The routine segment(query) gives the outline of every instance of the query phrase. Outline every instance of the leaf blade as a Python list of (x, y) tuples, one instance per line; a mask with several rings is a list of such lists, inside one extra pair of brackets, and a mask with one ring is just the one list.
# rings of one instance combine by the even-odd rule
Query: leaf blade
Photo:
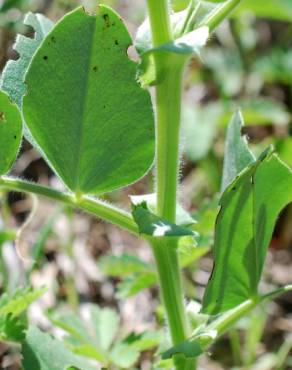
[(223, 170), (223, 174), (221, 190), (224, 191), (227, 186), (232, 182), (241, 171), (251, 164), (255, 162), (255, 158), (253, 154), (248, 147), (247, 141), (246, 137), (241, 135), (241, 130), (244, 124), (243, 118), (239, 110), (233, 116), (228, 127), (227, 131), (227, 135), (225, 149)]
[(22, 122), (21, 118), (20, 113), (16, 105), (11, 102), (8, 96), (5, 92), (0, 91), (0, 176), (6, 174), (11, 168), (17, 156), (20, 145), (22, 133)]
[(100, 6), (96, 15), (87, 14), (83, 8), (78, 8), (64, 17), (48, 35), (35, 55), (26, 76), (27, 94), (24, 99), (24, 117), (32, 136), (39, 146), (44, 157), (70, 190), (77, 193), (101, 194), (130, 184), (142, 177), (151, 167), (154, 156), (154, 126), (153, 113), (149, 93), (141, 89), (136, 80), (136, 63), (128, 59), (126, 52), (131, 40), (129, 33), (117, 14), (106, 6)]
[(215, 262), (212, 275), (207, 286), (203, 301), (203, 313), (217, 314), (228, 310), (257, 295), (258, 284), (260, 279), (268, 247), (278, 214), (288, 204), (292, 201), (292, 171), (269, 149), (252, 166), (245, 171), (227, 188), (221, 199), (221, 208), (217, 220), (215, 235), (214, 258)]

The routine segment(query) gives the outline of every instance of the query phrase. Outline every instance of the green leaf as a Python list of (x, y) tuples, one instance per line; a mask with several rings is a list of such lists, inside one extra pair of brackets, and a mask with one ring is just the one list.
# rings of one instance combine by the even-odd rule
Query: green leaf
[(69, 189), (77, 193), (85, 193), (98, 194), (110, 191), (130, 184), (142, 177), (152, 165), (154, 156), (154, 121), (150, 95), (140, 87), (136, 79), (136, 64), (127, 57), (127, 50), (131, 42), (130, 35), (118, 15), (112, 9), (100, 5), (95, 16), (86, 13), (83, 8), (79, 8), (65, 16), (46, 37), (33, 59), (26, 76), (27, 94), (23, 101), (24, 118), (32, 136), (45, 158)]
[(0, 340), (2, 341), (17, 342), (21, 342), (25, 337), (25, 332), (24, 332), (26, 328), (19, 318), (15, 317), (11, 314), (10, 314), (3, 316), (2, 314), (0, 317)]
[(125, 343), (118, 343), (113, 349), (111, 353), (111, 361), (116, 365), (121, 368), (132, 368), (132, 366), (136, 363), (138, 359), (140, 354), (138, 350), (131, 346)]
[[(131, 201), (133, 205), (138, 205), (144, 202), (146, 202), (148, 208), (151, 212), (156, 213), (156, 196), (155, 192), (150, 194), (141, 195), (135, 196), (130, 196)], [(176, 213), (176, 222), (178, 225), (182, 225), (189, 226), (196, 223), (196, 220), (178, 203), (177, 202)]]
[(270, 83), (280, 82), (286, 85), (292, 85), (292, 50), (287, 48), (280, 47), (276, 47), (271, 50), (268, 50), (266, 55), (258, 58), (254, 63), (253, 70), (258, 74), (267, 82)]
[(203, 313), (216, 314), (229, 310), (252, 297), (257, 296), (258, 285), (261, 275), (268, 247), (279, 212), (292, 200), (292, 172), (269, 148), (253, 165), (243, 172), (225, 191), (220, 201), (221, 209), (217, 219), (215, 234), (214, 259), (214, 268), (203, 299)]
[(11, 168), (17, 156), (20, 145), (22, 133), (22, 123), (20, 113), (16, 105), (11, 102), (8, 96), (4, 92), (0, 91), (0, 176), (7, 173)]
[(134, 204), (132, 212), (135, 221), (139, 228), (139, 232), (142, 234), (153, 237), (177, 237), (190, 236), (194, 237), (198, 235), (193, 231), (185, 227), (174, 224), (162, 219), (158, 216), (152, 213), (148, 210), (146, 202), (144, 202), (136, 206)]
[(0, 315), (6, 315), (10, 314), (13, 316), (18, 316), (27, 309), (30, 305), (32, 303), (45, 293), (47, 289), (46, 288), (42, 288), (34, 290), (31, 288), (20, 288), (14, 292), (12, 296), (7, 293), (1, 294), (0, 303)]
[(61, 314), (56, 313), (50, 316), (51, 321), (54, 325), (60, 327), (70, 335), (65, 337), (64, 341), (69, 349), (76, 354), (93, 359), (97, 360), (103, 364), (107, 364), (107, 356), (106, 352), (102, 349), (99, 340), (99, 329), (95, 327), (95, 322), (91, 317), (90, 325), (86, 325), (76, 314), (71, 313)]
[(145, 272), (143, 273), (137, 273), (127, 277), (120, 283), (118, 285), (118, 297), (122, 299), (125, 298), (131, 297), (138, 294), (139, 292), (143, 290), (151, 287), (157, 283), (158, 279), (157, 274), (154, 272)]
[(43, 15), (39, 14), (28, 13), (25, 17), (24, 24), (33, 28), (35, 32), (34, 38), (26, 37), (22, 35), (18, 35), (15, 43), (13, 47), (15, 51), (19, 54), (19, 58), (16, 60), (9, 60), (3, 71), (0, 84), (0, 88), (4, 91), (7, 92), (13, 102), (15, 102), (21, 109), (22, 102), (22, 98), (26, 91), (26, 88), (24, 82), (24, 77), (32, 58), (34, 54), (46, 35), (53, 26), (53, 23)]
[(102, 309), (95, 305), (92, 305), (91, 310), (91, 321), (100, 345), (103, 350), (108, 350), (112, 344), (117, 334), (119, 327), (119, 318), (117, 314), (114, 310), (108, 308)]
[(248, 146), (246, 137), (241, 135), (241, 130), (244, 124), (243, 118), (240, 111), (237, 111), (233, 116), (228, 127), (227, 132), (226, 140), (224, 157), (223, 174), (221, 190), (224, 191), (227, 186), (232, 182), (241, 171), (243, 171), (246, 167), (255, 162), (255, 158)]
[(185, 105), (182, 112), (182, 134), (184, 138), (184, 150), (188, 158), (192, 161), (197, 161), (203, 158), (207, 155), (213, 144), (217, 131), (217, 124), (223, 109), (217, 104), (209, 104), (202, 107), (196, 107)]
[(195, 341), (185, 341), (173, 347), (167, 351), (163, 353), (162, 358), (164, 360), (172, 358), (174, 355), (178, 354), (182, 354), (187, 358), (193, 358), (197, 357), (203, 353), (203, 351), (199, 343)]
[(12, 241), (16, 239), (17, 235), (16, 236), (17, 232), (15, 230), (11, 229), (12, 230), (7, 229), (5, 230), (0, 230), (0, 248), (4, 242), (8, 241)]
[(48, 334), (43, 333), (37, 327), (30, 327), (27, 333), (26, 338), (22, 346), (22, 352), (23, 358), (22, 365), (24, 370), (63, 370), (71, 367), (71, 366), (79, 368), (83, 370), (91, 370), (95, 369), (85, 361), (68, 350), (63, 344), (63, 343), (55, 339)]
[(175, 12), (180, 11), (186, 8), (188, 4), (191, 1), (189, 0), (172, 0), (172, 7)]
[(290, 0), (256, 0), (258, 1), (252, 0), (245, 0), (239, 7), (237, 13), (244, 11), (249, 11), (253, 12), (256, 16), (279, 20), (284, 21), (292, 21), (292, 4)]
[(127, 337), (125, 338), (124, 342), (131, 345), (134, 348), (141, 352), (149, 350), (159, 346), (165, 339), (165, 334), (162, 330), (160, 331), (147, 331), (143, 333), (140, 334), (132, 333)]
[(118, 285), (118, 297), (123, 298), (129, 297), (138, 294), (142, 290), (150, 287), (157, 283), (157, 276), (154, 265), (146, 263), (137, 257), (132, 255), (127, 254), (123, 254), (120, 256), (108, 255), (100, 258), (98, 265), (102, 272), (108, 276), (118, 277), (124, 279)]
[(117, 277), (122, 277), (127, 276), (134, 273), (148, 272), (155, 269), (151, 264), (146, 263), (137, 257), (126, 253), (119, 256), (111, 255), (107, 255), (100, 258), (98, 262), (98, 266), (102, 272), (108, 276)]

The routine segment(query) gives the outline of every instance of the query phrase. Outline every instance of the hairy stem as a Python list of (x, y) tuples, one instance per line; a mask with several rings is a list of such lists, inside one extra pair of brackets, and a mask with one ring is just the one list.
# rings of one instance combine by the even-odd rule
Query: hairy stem
[(186, 339), (187, 331), (187, 325), (184, 313), (183, 296), (182, 292), (180, 272), (176, 252), (176, 246), (165, 242), (153, 242), (152, 245), (154, 255), (156, 260), (163, 302), (165, 309), (168, 314), (167, 317), (171, 338), (174, 345), (179, 343)]
[(129, 213), (111, 205), (101, 200), (87, 196), (83, 196), (76, 198), (75, 194), (60, 191), (44, 186), (15, 178), (5, 177), (0, 177), (0, 188), (12, 191), (34, 194), (42, 196), (82, 210), (94, 215), (99, 218), (115, 225), (132, 233), (133, 234), (138, 235), (138, 228), (132, 217)]
[(178, 182), (179, 158), (179, 147), (181, 104), (181, 93), (182, 67), (174, 65), (173, 69), (171, 66), (162, 83), (156, 86), (156, 102), (157, 132), (156, 163), (157, 211), (158, 215), (172, 222), (176, 221), (177, 186)]
[[(156, 174), (157, 214), (171, 222), (176, 222), (177, 186), (178, 182), (179, 160), (179, 150), (182, 78), (184, 65), (175, 61), (170, 55), (166, 55), (156, 59), (157, 69), (163, 68), (163, 79), (156, 87)], [(185, 312), (180, 270), (175, 242), (170, 242), (165, 241), (154, 241), (152, 245), (154, 256), (156, 261), (162, 298), (166, 314), (173, 346), (185, 340), (188, 335), (187, 320)], [(170, 13), (167, 0), (148, 0), (148, 7), (152, 36), (153, 46), (157, 47), (172, 40), (173, 36), (170, 24)], [(185, 359), (176, 354), (173, 359), (176, 370), (188, 370)], [(197, 364), (193, 361), (191, 369), (195, 370)]]

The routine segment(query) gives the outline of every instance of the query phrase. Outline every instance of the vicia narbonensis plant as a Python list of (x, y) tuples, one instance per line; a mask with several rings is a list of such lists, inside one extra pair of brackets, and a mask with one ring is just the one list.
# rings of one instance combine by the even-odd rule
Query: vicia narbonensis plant
[[(258, 288), (268, 247), (276, 220), (281, 210), (292, 201), (292, 172), (269, 147), (259, 158), (255, 158), (241, 134), (242, 119), (239, 111), (235, 114), (228, 128), (220, 209), (216, 224), (214, 250), (214, 268), (203, 298), (201, 312), (208, 316), (202, 325), (192, 328), (186, 313), (178, 254), (180, 243), (188, 243), (191, 248), (196, 248), (197, 234), (194, 220), (178, 204), (178, 176), (180, 164), (180, 129), (182, 81), (185, 68), (191, 58), (199, 56), (210, 35), (238, 4), (241, 0), (211, 1), (177, 1), (174, 5), (178, 13), (173, 13), (167, 0), (147, 0), (148, 18), (138, 30), (135, 45), (140, 57), (139, 63), (130, 60), (126, 52), (133, 41), (118, 14), (107, 6), (98, 5), (95, 12), (87, 12), (81, 7), (68, 14), (55, 25), (44, 16), (29, 14), (24, 21), (35, 29), (35, 39), (18, 37), (14, 48), (21, 56), (17, 61), (9, 61), (2, 73), (0, 103), (0, 188), (43, 196), (87, 212), (145, 239), (152, 249), (156, 262), (161, 295), (172, 345), (170, 349), (161, 354), (163, 359), (169, 359), (176, 370), (195, 369), (197, 357), (204, 353), (214, 341), (244, 315), (257, 305), (291, 288), (286, 287), (264, 295), (259, 293)], [(22, 133), (40, 153), (68, 190), (61, 191), (23, 180), (7, 176), (19, 150)], [(154, 165), (155, 195), (133, 197), (131, 214), (102, 200), (102, 195), (133, 183), (150, 171)], [(153, 104), (148, 89), (152, 85), (156, 91)]]

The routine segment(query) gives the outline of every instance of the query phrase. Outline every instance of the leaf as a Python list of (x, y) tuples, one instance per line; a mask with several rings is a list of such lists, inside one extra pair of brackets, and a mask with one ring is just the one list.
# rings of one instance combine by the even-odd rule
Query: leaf
[(15, 230), (11, 229), (12, 230), (7, 229), (5, 230), (0, 230), (0, 248), (4, 242), (8, 241), (12, 241), (16, 239), (17, 233)]
[(62, 370), (72, 366), (85, 370), (93, 370), (94, 368), (90, 366), (87, 362), (74, 354), (65, 347), (62, 342), (55, 339), (48, 334), (41, 332), (37, 327), (30, 327), (27, 333), (26, 338), (22, 345), (22, 352), (23, 358), (22, 365), (24, 370)]
[(138, 359), (140, 354), (138, 350), (131, 346), (125, 343), (118, 343), (113, 349), (111, 353), (111, 361), (116, 365), (121, 368), (132, 368), (132, 366), (136, 363)]
[(195, 341), (184, 341), (173, 347), (167, 351), (163, 353), (162, 357), (163, 361), (171, 358), (175, 355), (178, 354), (182, 354), (187, 358), (195, 358), (202, 354), (204, 352), (203, 351), (199, 343)]
[(203, 299), (203, 312), (214, 315), (233, 308), (249, 298), (257, 296), (258, 285), (261, 275), (268, 247), (279, 212), (292, 200), (292, 171), (269, 149), (250, 167), (243, 172), (225, 191), (220, 201), (221, 209), (217, 219), (215, 234), (214, 259), (214, 268)]
[(19, 54), (19, 58), (16, 60), (9, 60), (3, 71), (0, 84), (0, 88), (4, 91), (7, 92), (13, 102), (15, 102), (20, 109), (22, 105), (22, 98), (26, 91), (26, 88), (24, 82), (24, 77), (32, 58), (34, 54), (46, 35), (53, 26), (53, 23), (43, 15), (39, 14), (28, 13), (25, 17), (24, 24), (33, 28), (35, 32), (34, 38), (26, 37), (22, 35), (17, 36), (13, 49)]
[(92, 305), (91, 310), (91, 321), (100, 345), (103, 350), (108, 350), (112, 344), (117, 334), (119, 327), (119, 318), (117, 314), (114, 310), (106, 308), (101, 310), (97, 305)]
[(134, 273), (148, 272), (154, 270), (154, 266), (150, 265), (151, 264), (146, 263), (137, 257), (126, 253), (119, 256), (111, 255), (107, 255), (100, 258), (98, 262), (98, 266), (102, 272), (108, 276), (116, 277), (120, 277), (127, 276)]
[[(151, 212), (155, 213), (156, 211), (156, 196), (155, 192), (150, 194), (141, 195), (135, 196), (130, 196), (131, 202), (132, 204), (137, 205), (142, 204), (140, 203), (146, 202), (148, 208)], [(177, 202), (176, 211), (176, 223), (179, 225), (183, 225), (188, 226), (196, 223), (196, 220), (178, 203)]]
[(142, 234), (153, 237), (175, 237), (190, 236), (195, 237), (196, 233), (188, 228), (174, 224), (162, 219), (149, 211), (146, 202), (144, 202), (137, 206), (133, 205), (133, 209), (132, 211), (133, 217), (139, 228), (139, 232)]
[(181, 10), (187, 7), (187, 6), (190, 1), (191, 0), (172, 0), (172, 7), (175, 12), (176, 10), (176, 12)]
[(0, 91), (0, 176), (6, 174), (11, 168), (17, 156), (18, 151), (20, 146), (22, 130), (22, 123), (20, 113), (16, 105), (11, 102), (8, 96), (4, 92)]
[(64, 341), (69, 349), (76, 354), (82, 356), (97, 360), (103, 364), (107, 364), (107, 355), (105, 351), (101, 348), (99, 341), (99, 334), (98, 329), (94, 327), (95, 323), (92, 317), (88, 325), (84, 322), (75, 314), (71, 313), (61, 314), (56, 313), (50, 316), (52, 323), (67, 332), (69, 335), (64, 338)]
[(125, 338), (124, 342), (131, 345), (134, 348), (141, 352), (149, 350), (159, 346), (165, 339), (164, 333), (161, 329), (161, 331), (144, 331), (146, 332), (140, 334), (132, 333), (127, 337)]
[(118, 298), (122, 299), (125, 298), (131, 297), (138, 294), (139, 292), (143, 290), (151, 287), (157, 283), (158, 279), (157, 274), (154, 272), (145, 272), (143, 273), (137, 273), (127, 277), (120, 283), (118, 285)]
[(194, 243), (190, 243), (188, 239), (187, 240), (183, 238), (180, 242), (178, 246), (178, 250), (179, 262), (181, 268), (185, 268), (205, 255), (210, 251), (210, 247), (200, 246), (195, 246)]
[[(139, 66), (139, 79), (143, 87), (144, 86), (151, 86), (159, 83), (164, 78), (164, 74), (168, 67), (167, 62), (164, 64), (166, 54), (173, 56), (172, 62), (182, 66), (187, 62), (189, 58), (195, 55), (199, 56), (202, 48), (206, 43), (209, 36), (209, 27), (203, 26), (183, 35), (171, 42), (164, 44), (159, 47), (150, 49), (141, 54), (141, 62)], [(156, 60), (158, 58), (160, 59), (159, 68), (157, 67)]]
[(118, 15), (107, 6), (99, 6), (96, 15), (89, 15), (81, 7), (65, 16), (47, 36), (35, 55), (26, 76), (27, 94), (23, 101), (24, 117), (32, 136), (45, 158), (69, 189), (77, 193), (101, 194), (130, 184), (142, 177), (151, 167), (154, 156), (154, 120), (150, 96), (148, 92), (141, 89), (136, 79), (136, 64), (127, 57), (127, 50), (131, 42), (130, 35)]
[(0, 315), (6, 315), (10, 314), (15, 317), (19, 315), (27, 309), (30, 305), (32, 303), (45, 293), (47, 289), (43, 288), (33, 290), (32, 288), (20, 288), (13, 293), (13, 295), (10, 295), (7, 293), (2, 294), (0, 300)]
[(268, 0), (270, 1), (262, 0), (256, 0), (258, 1), (250, 0), (245, 0), (239, 7), (236, 14), (245, 11), (249, 11), (253, 12), (256, 16), (279, 20), (284, 21), (292, 21), (292, 5), (290, 0)]
[(150, 287), (157, 283), (157, 276), (154, 265), (146, 263), (137, 257), (132, 255), (127, 254), (123, 254), (120, 256), (108, 255), (100, 258), (98, 265), (102, 272), (108, 276), (118, 277), (124, 279), (118, 285), (118, 297), (123, 298), (129, 297), (138, 294), (142, 290)]
[(263, 56), (258, 58), (254, 63), (253, 70), (263, 78), (265, 82), (272, 83), (279, 82), (286, 85), (292, 85), (292, 50), (287, 48), (279, 47), (275, 47), (267, 52), (267, 54)]
[(3, 341), (16, 342), (20, 342), (25, 338), (25, 334), (24, 332), (26, 328), (19, 318), (15, 317), (11, 314), (10, 314), (3, 316), (2, 314), (0, 317), (0, 340)]
[(185, 105), (182, 114), (182, 133), (184, 145), (184, 150), (188, 158), (192, 161), (198, 161), (206, 156), (212, 147), (217, 131), (217, 124), (219, 120), (222, 109), (216, 104), (209, 104), (203, 107), (196, 107)]
[(244, 124), (243, 118), (240, 111), (237, 111), (233, 116), (228, 127), (227, 132), (224, 157), (223, 174), (221, 189), (223, 191), (236, 177), (242, 171), (251, 164), (255, 162), (255, 158), (254, 156), (248, 147), (247, 138), (241, 134), (241, 130)]

